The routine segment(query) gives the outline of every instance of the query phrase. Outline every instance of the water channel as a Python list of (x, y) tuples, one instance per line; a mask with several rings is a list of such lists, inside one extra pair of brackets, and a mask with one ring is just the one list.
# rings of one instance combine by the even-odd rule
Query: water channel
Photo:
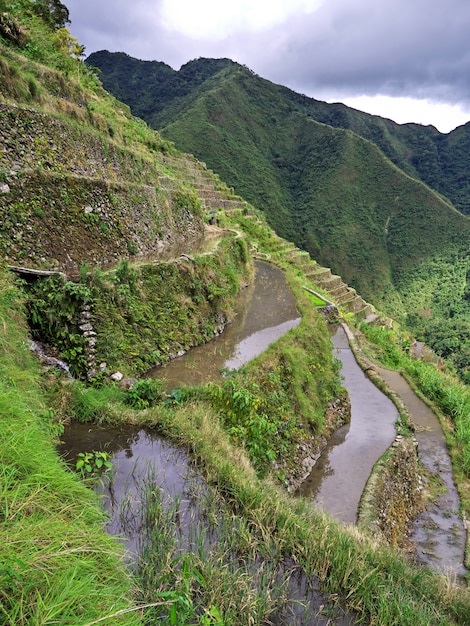
[(343, 328), (339, 327), (333, 336), (334, 353), (342, 362), (343, 385), (348, 389), (351, 405), (351, 421), (333, 434), (309, 476), (300, 488), (301, 495), (309, 498), (339, 521), (351, 524), (356, 522), (359, 503), (365, 485), (375, 463), (391, 444), (396, 436), (395, 424), (398, 414), (396, 407), (370, 380), (358, 365), (356, 361)]

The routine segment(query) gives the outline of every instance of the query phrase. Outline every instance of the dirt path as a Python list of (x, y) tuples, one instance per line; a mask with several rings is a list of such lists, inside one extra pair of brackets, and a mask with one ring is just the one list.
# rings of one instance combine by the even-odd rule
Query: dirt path
[(465, 525), (458, 514), (460, 503), (458, 493), (454, 482), (451, 463), (444, 435), (438, 417), (416, 394), (402, 375), (398, 372), (375, 366), (381, 377), (403, 402), (416, 428), (416, 437), (421, 462), (426, 471), (440, 481), (442, 488), (437, 498), (430, 503), (425, 511), (418, 516), (413, 525), (411, 540), (416, 547), (419, 560), (429, 564), (432, 568), (453, 576), (462, 576), (469, 572), (463, 565), (466, 539)]

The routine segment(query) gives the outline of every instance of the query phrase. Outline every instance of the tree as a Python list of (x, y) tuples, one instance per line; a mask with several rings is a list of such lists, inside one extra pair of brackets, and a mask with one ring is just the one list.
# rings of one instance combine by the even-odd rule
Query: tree
[(59, 1), (61, 0), (36, 0), (34, 3), (34, 11), (48, 24), (55, 29), (59, 29), (64, 27), (66, 23), (70, 23), (68, 8)]

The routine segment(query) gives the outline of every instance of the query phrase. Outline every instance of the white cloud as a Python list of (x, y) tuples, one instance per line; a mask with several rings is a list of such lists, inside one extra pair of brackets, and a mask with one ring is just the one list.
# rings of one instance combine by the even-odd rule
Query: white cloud
[(175, 31), (194, 39), (206, 39), (219, 40), (238, 32), (259, 32), (280, 24), (291, 15), (311, 13), (322, 4), (322, 0), (239, 0), (235, 2), (229, 2), (222, 0), (200, 0), (196, 2), (192, 0), (162, 0), (161, 15), (163, 23), (167, 29)]
[[(391, 119), (398, 123), (406, 123), (413, 122), (425, 125), (433, 124), (441, 132), (446, 133), (458, 126), (467, 123), (470, 119), (470, 110), (465, 111), (460, 105), (433, 102), (428, 100), (405, 97), (393, 97), (379, 95), (375, 96), (362, 96), (341, 98), (342, 102), (349, 106), (368, 113)], [(335, 100), (334, 98), (326, 99), (331, 102)]]
[(246, 65), (262, 77), (318, 99), (342, 101), (351, 106), (393, 119), (399, 123), (412, 122), (435, 125), (443, 133), (470, 120), (470, 56), (468, 40), (470, 29), (470, 1), (464, 0), (348, 0), (189, 0), (66, 0), (72, 21), (71, 31), (86, 47), (87, 53), (106, 48), (112, 51), (122, 51), (138, 58), (165, 62), (176, 69), (191, 60), (200, 57), (227, 57)]

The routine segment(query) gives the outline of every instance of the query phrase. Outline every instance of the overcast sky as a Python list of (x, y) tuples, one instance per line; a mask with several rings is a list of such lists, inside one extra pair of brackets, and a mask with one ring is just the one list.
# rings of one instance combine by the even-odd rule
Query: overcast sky
[(227, 57), (245, 65), (263, 77), (320, 100), (344, 102), (350, 106), (399, 121), (434, 125), (443, 133), (470, 120), (470, 0), (119, 0), (63, 0), (70, 12), (70, 31), (86, 48), (86, 55), (98, 50), (121, 51), (140, 59), (161, 61), (177, 69), (190, 60), (200, 57)]

